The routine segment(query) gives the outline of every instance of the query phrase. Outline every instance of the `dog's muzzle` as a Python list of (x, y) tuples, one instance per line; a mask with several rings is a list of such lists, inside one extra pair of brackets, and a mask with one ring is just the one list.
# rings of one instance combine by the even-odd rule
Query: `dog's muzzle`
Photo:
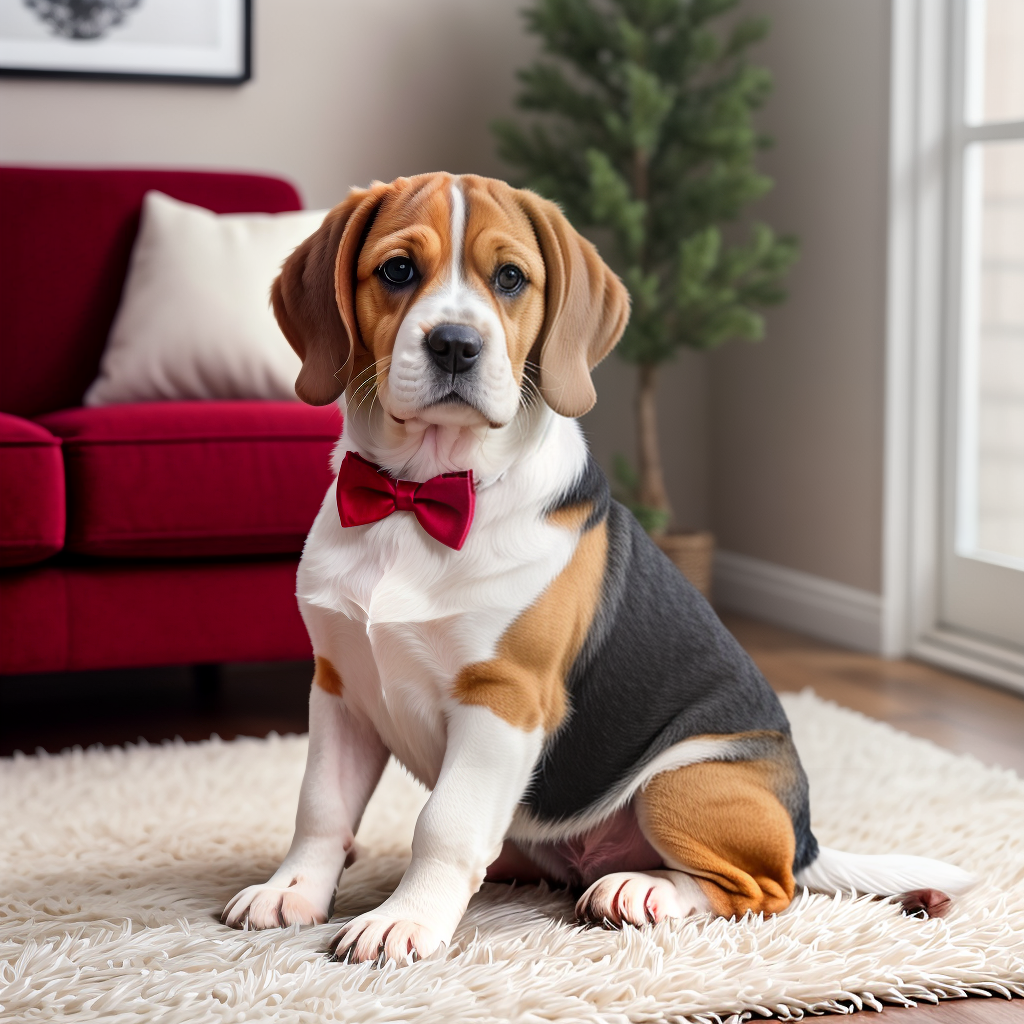
[(441, 324), (434, 327), (426, 336), (425, 341), (433, 362), (448, 375), (454, 377), (473, 368), (483, 348), (483, 341), (478, 331), (473, 327), (462, 324)]

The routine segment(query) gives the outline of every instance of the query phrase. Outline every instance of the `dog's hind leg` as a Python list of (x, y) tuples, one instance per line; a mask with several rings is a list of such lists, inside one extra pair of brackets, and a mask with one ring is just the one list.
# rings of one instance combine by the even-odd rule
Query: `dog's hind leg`
[[(795, 889), (793, 867), (796, 844), (793, 821), (775, 791), (776, 772), (773, 763), (765, 761), (738, 761), (734, 762), (704, 762), (674, 769), (655, 776), (635, 797), (637, 819), (645, 837), (664, 860), (666, 867), (685, 874), (700, 891), (707, 903), (702, 907), (724, 917), (741, 916), (747, 912), (771, 914), (784, 910), (792, 900)], [(686, 882), (688, 893), (692, 894), (693, 884)]]

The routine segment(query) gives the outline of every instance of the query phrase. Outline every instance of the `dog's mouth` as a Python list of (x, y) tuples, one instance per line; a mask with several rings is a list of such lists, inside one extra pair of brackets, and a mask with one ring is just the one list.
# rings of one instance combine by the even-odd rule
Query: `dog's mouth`
[(431, 400), (418, 411), (418, 417), (425, 420), (449, 425), (480, 426), (485, 423), (494, 429), (505, 424), (494, 422), (476, 402), (452, 388), (444, 394)]
[(431, 406), (454, 405), (461, 405), (476, 409), (479, 412), (475, 404), (453, 389), (443, 396), (430, 403)]
[(379, 374), (380, 390), (380, 407), (390, 420), (400, 425), (409, 423), (411, 429), (416, 424), (475, 429), (483, 427), (498, 429), (507, 426), (512, 417), (506, 417), (500, 403), (493, 402), (476, 373), (462, 373), (454, 375), (432, 373), (428, 371), (417, 387), (415, 382), (404, 380), (397, 391), (393, 391), (389, 373)]

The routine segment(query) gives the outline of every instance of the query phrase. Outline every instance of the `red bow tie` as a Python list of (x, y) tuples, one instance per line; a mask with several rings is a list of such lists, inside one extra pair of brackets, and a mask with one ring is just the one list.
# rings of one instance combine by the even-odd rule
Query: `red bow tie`
[(364, 525), (382, 520), (396, 511), (412, 511), (420, 525), (431, 537), (456, 550), (461, 549), (469, 532), (475, 508), (475, 495), (472, 471), (442, 474), (420, 483), (406, 480), (393, 480), (384, 470), (349, 450), (342, 461), (337, 483), (337, 501), (340, 520), (344, 527)]

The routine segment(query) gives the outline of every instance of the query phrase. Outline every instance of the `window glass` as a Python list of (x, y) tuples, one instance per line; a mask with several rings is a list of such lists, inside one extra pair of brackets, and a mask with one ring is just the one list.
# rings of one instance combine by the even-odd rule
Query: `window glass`
[(980, 193), (967, 205), (977, 211), (973, 263), (967, 267), (967, 291), (976, 297), (968, 306), (967, 336), (965, 385), (975, 393), (965, 395), (968, 410), (965, 461), (960, 505), (967, 529), (961, 536), (966, 553), (1024, 562), (1024, 141), (986, 143), (971, 158), (980, 160), (979, 172), (968, 176)]
[(983, 120), (988, 122), (1024, 120), (1024, 0), (984, 0), (984, 23)]

